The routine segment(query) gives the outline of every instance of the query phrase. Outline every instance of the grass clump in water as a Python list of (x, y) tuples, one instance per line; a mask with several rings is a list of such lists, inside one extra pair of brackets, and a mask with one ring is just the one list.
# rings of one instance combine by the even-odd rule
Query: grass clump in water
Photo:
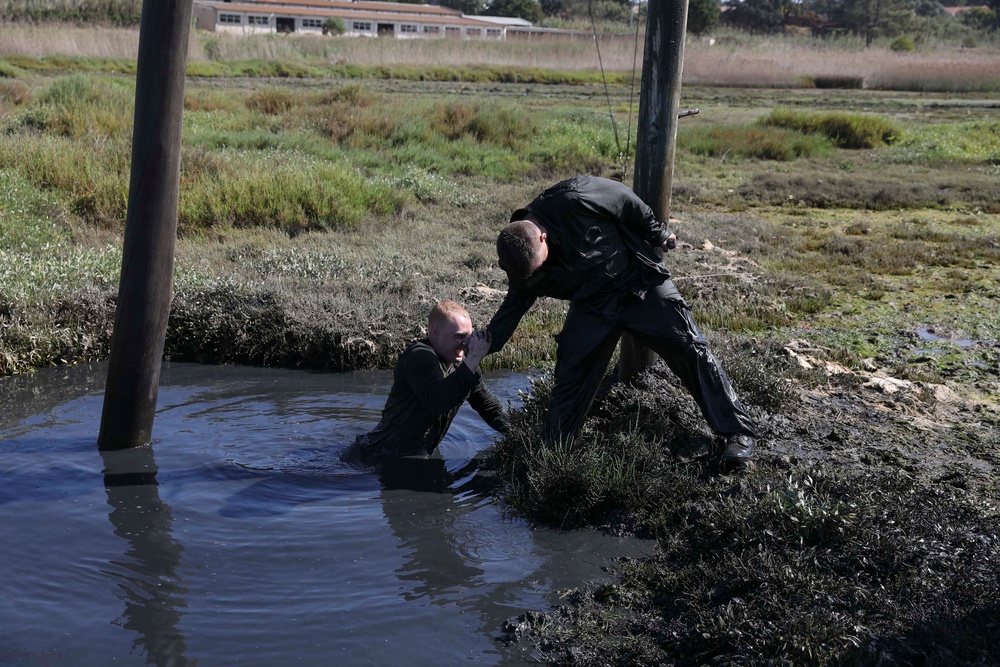
[[(540, 438), (550, 398), (552, 377), (535, 380), (522, 410), (513, 413), (511, 433), (497, 445), (494, 459), (505, 485), (503, 498), (519, 513), (532, 519), (566, 528), (597, 524), (646, 533), (656, 530), (653, 519), (666, 496), (676, 491), (663, 483), (665, 470), (679, 461), (690, 461), (713, 455), (718, 443), (704, 422), (696, 405), (674, 376), (661, 363), (631, 384), (616, 384), (611, 375), (578, 435), (571, 441), (544, 442)], [(746, 358), (732, 366), (731, 379), (744, 401), (758, 410), (775, 409), (786, 404), (793, 396), (786, 383), (773, 369), (790, 367), (775, 345), (748, 342), (728, 344), (729, 349), (741, 348)]]

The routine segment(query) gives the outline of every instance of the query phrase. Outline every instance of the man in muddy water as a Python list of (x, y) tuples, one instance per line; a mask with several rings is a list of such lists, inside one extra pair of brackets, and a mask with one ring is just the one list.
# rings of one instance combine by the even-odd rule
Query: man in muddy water
[(583, 422), (622, 333), (627, 332), (659, 355), (692, 395), (710, 426), (726, 440), (721, 460), (726, 467), (740, 467), (753, 458), (756, 436), (754, 422), (737, 398), (727, 376), (712, 354), (656, 249), (669, 250), (676, 246), (676, 237), (654, 215), (651, 209), (623, 183), (597, 177), (581, 176), (558, 183), (515, 212), (497, 239), (498, 260), (508, 277), (508, 292), (488, 327), (493, 339), (491, 352), (500, 351), (537, 297), (545, 296), (571, 301), (558, 344), (554, 383), (544, 436), (548, 440), (573, 437)]
[(490, 349), (491, 339), (489, 331), (473, 331), (470, 316), (463, 306), (453, 301), (441, 301), (429, 313), (427, 338), (409, 343), (394, 367), (394, 380), (379, 423), (373, 431), (358, 438), (354, 453), (367, 463), (377, 463), (407, 457), (427, 457), (435, 452), (463, 402), (467, 400), (489, 426), (505, 434), (508, 426), (507, 413), (502, 403), (484, 384), (478, 366)]

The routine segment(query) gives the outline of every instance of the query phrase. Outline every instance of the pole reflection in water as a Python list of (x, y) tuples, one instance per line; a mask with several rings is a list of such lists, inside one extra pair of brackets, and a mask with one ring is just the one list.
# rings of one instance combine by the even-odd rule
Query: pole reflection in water
[(179, 627), (182, 615), (179, 610), (186, 607), (182, 595), (187, 592), (177, 574), (183, 548), (172, 536), (172, 510), (160, 497), (156, 477), (157, 471), (152, 446), (102, 453), (104, 482), (110, 510), (109, 517), (116, 535), (127, 542), (128, 548), (122, 561), (109, 563), (115, 568), (107, 573), (121, 580), (117, 584), (125, 605), (124, 613), (118, 624), (138, 635), (133, 641), (133, 653), (145, 654), (146, 664), (161, 666), (181, 666), (197, 663), (188, 659), (186, 641)]

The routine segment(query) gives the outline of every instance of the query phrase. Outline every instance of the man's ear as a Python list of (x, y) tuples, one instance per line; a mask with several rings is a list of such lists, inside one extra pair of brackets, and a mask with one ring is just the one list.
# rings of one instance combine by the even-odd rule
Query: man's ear
[(539, 240), (542, 244), (546, 241), (547, 237), (547, 232), (545, 231), (541, 231), (539, 236)]

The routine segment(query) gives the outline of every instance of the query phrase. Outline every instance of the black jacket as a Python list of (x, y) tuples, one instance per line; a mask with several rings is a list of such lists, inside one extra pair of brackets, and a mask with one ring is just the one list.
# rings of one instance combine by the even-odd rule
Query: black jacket
[(483, 383), (480, 372), (472, 372), (464, 362), (455, 367), (440, 358), (426, 339), (409, 343), (394, 367), (394, 380), (379, 423), (368, 436), (367, 455), (376, 458), (381, 458), (432, 454), (445, 435), (460, 407), (465, 400), (481, 415), (486, 423), (498, 431), (506, 433), (508, 425), (506, 410), (501, 402)]
[(656, 250), (670, 236), (666, 226), (657, 220), (650, 207), (622, 183), (604, 178), (580, 176), (559, 183), (546, 190), (524, 208), (513, 212), (511, 222), (533, 216), (546, 228), (549, 256), (543, 266), (524, 281), (508, 275), (509, 288), (506, 297), (488, 326), (493, 338), (491, 353), (500, 350), (513, 333), (521, 319), (538, 297), (544, 296), (573, 301), (588, 301), (599, 307), (604, 302), (628, 292), (642, 293), (648, 287), (670, 277)]

